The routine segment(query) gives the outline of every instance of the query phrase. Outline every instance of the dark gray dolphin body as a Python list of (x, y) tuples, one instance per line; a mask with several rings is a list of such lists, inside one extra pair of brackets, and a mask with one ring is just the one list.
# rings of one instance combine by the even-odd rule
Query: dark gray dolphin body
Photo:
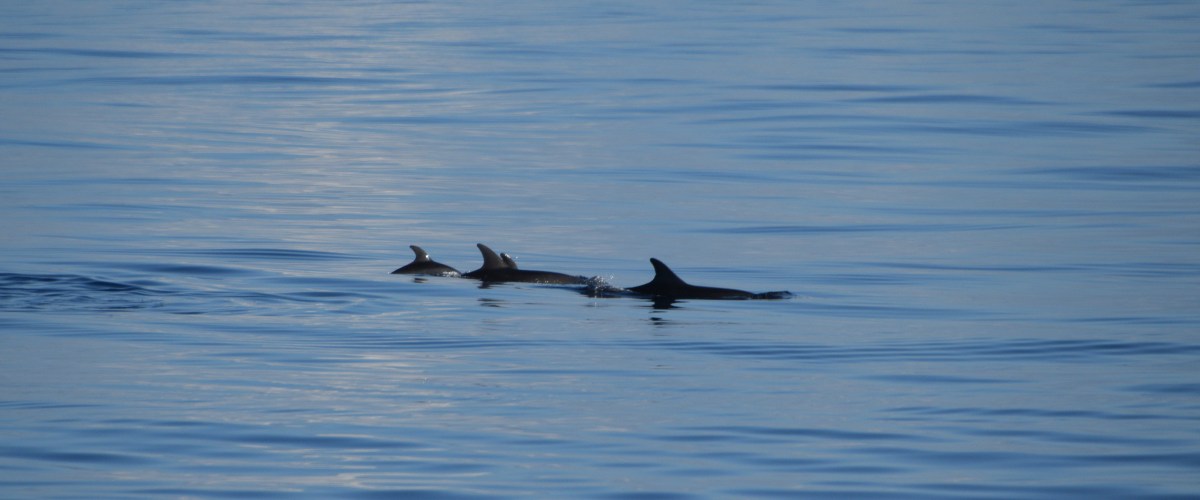
[(414, 245), (409, 245), (416, 256), (412, 262), (392, 272), (391, 274), (433, 275), (438, 276), (458, 277), (461, 273), (452, 267), (433, 261), (428, 254), (421, 247)]
[(550, 284), (586, 284), (591, 281), (586, 277), (546, 271), (526, 270), (518, 269), (514, 261), (505, 254), (506, 260), (484, 244), (477, 244), (484, 260), (482, 267), (462, 275), (467, 278), (478, 279), (485, 282), (520, 282)]
[(651, 258), (650, 260), (655, 270), (655, 277), (648, 283), (627, 289), (632, 292), (657, 298), (670, 300), (685, 299), (733, 300), (756, 299), (781, 299), (791, 297), (790, 292), (782, 291), (755, 293), (733, 289), (690, 285), (677, 276), (669, 267), (657, 259)]

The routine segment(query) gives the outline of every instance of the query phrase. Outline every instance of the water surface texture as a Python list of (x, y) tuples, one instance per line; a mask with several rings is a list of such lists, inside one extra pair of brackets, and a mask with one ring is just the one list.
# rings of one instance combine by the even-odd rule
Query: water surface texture
[[(1200, 490), (1200, 3), (1135, 1), (521, 2), (4, 2), (0, 12), (0, 493), (3, 498), (985, 498), (1189, 498)], [(600, 277), (619, 287), (645, 283), (657, 256), (691, 283), (756, 291), (791, 290), (788, 300), (653, 302), (630, 297), (593, 298), (572, 287), (391, 275), (416, 243), (463, 272), (479, 267), (478, 241), (518, 257), (521, 267)]]

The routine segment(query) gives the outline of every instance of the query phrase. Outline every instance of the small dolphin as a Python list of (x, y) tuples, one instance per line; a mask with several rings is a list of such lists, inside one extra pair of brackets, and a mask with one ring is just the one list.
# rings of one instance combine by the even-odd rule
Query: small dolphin
[(442, 264), (432, 260), (427, 252), (418, 246), (414, 245), (409, 245), (416, 256), (412, 262), (392, 272), (391, 274), (435, 275), (436, 276), (459, 277), (461, 273), (452, 267)]
[(480, 243), (477, 245), (484, 259), (484, 263), (480, 268), (462, 275), (462, 277), (477, 279), (486, 282), (523, 282), (549, 284), (586, 284), (590, 282), (588, 278), (581, 276), (576, 276), (553, 272), (518, 269), (515, 262), (509, 256), (506, 260), (485, 245)]
[(650, 259), (655, 271), (655, 277), (648, 283), (627, 289), (630, 291), (660, 299), (674, 300), (679, 299), (741, 300), (748, 299), (781, 299), (791, 297), (791, 293), (786, 291), (755, 293), (733, 289), (689, 285), (677, 276), (667, 265), (655, 258)]

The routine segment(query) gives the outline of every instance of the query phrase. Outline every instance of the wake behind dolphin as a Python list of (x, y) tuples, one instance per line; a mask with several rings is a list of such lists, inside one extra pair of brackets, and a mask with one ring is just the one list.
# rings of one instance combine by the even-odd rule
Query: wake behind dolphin
[(629, 296), (652, 298), (658, 303), (668, 303), (678, 300), (721, 300), (782, 299), (791, 298), (792, 294), (787, 291), (776, 291), (757, 293), (734, 289), (691, 285), (682, 280), (663, 262), (655, 258), (649, 259), (655, 271), (653, 279), (645, 284), (626, 289), (612, 286), (600, 279), (554, 272), (519, 269), (515, 260), (506, 253), (499, 254), (480, 242), (477, 246), (483, 258), (481, 267), (471, 272), (461, 273), (449, 266), (435, 262), (418, 246), (410, 246), (416, 255), (413, 262), (393, 272), (393, 274), (424, 274), (477, 279), (485, 283), (517, 282), (562, 285), (586, 285), (585, 294), (596, 297)]

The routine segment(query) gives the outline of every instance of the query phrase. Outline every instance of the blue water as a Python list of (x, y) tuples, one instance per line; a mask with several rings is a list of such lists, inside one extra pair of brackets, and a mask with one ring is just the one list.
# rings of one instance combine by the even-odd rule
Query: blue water
[[(1200, 4), (1191, 2), (1066, 1), (910, 2), (4, 2), (0, 18), (0, 498), (528, 498), (1193, 498), (1200, 493), (1200, 71)], [(411, 259), (410, 243), (465, 272), (479, 266), (477, 241), (516, 255), (522, 267), (600, 277), (619, 287), (645, 283), (657, 256), (694, 284), (795, 294), (782, 301), (682, 301), (668, 308), (630, 297), (594, 298), (569, 287), (389, 275)]]

